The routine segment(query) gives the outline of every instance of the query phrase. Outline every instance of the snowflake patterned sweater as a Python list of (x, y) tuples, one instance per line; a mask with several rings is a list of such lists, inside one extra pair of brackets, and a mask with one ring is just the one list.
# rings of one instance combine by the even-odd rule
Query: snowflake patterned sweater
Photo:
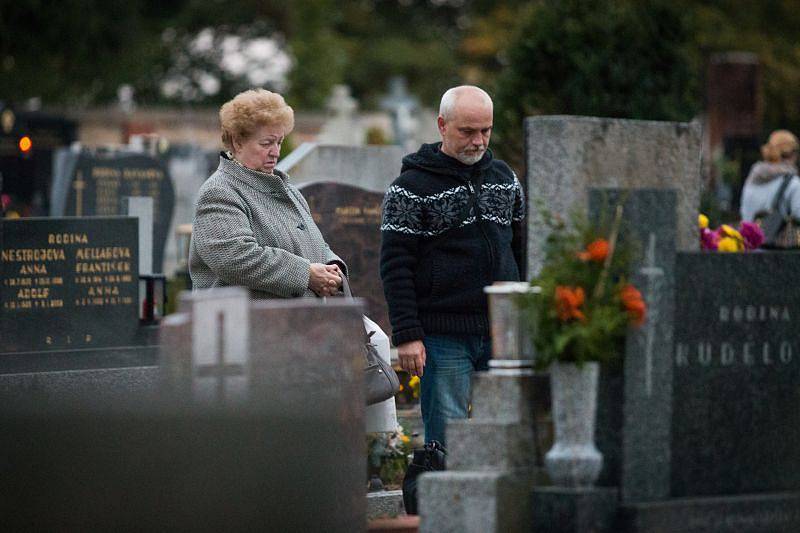
[[(513, 223), (524, 218), (525, 203), (519, 181), (506, 163), (494, 159), (489, 149), (478, 163), (468, 166), (440, 151), (441, 143), (422, 145), (419, 151), (404, 158), (401, 174), (388, 189), (383, 203), (382, 236), (380, 271), (393, 331), (392, 341), (396, 345), (424, 338), (425, 333), (489, 335), (487, 301), (482, 288), (496, 281), (516, 281), (520, 279), (520, 258), (512, 249)], [(471, 191), (478, 192), (477, 200), (463, 221), (458, 224), (471, 197)]]

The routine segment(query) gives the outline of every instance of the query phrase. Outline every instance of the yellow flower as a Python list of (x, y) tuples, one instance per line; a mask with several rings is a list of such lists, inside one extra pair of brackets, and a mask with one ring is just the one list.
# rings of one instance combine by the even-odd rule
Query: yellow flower
[(723, 252), (737, 252), (742, 251), (743, 247), (742, 242), (732, 237), (723, 237), (718, 244), (718, 251)]
[(728, 225), (722, 225), (721, 228), (722, 233), (726, 236), (742, 241), (743, 237), (739, 231)]
[(410, 438), (407, 435), (403, 434), (400, 437), (401, 441), (405, 443), (406, 443), (410, 442)]
[(698, 216), (698, 225), (700, 229), (704, 229), (708, 228), (709, 224), (709, 220), (707, 216), (701, 213)]
[(412, 376), (409, 381), (409, 386), (412, 388), (416, 388), (420, 382), (420, 378), (417, 376)]

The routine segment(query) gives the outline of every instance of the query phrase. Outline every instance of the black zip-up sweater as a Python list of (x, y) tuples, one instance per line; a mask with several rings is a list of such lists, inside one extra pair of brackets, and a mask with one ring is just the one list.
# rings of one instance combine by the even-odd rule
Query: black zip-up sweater
[[(404, 158), (401, 174), (388, 189), (383, 203), (382, 238), (380, 271), (393, 332), (392, 340), (395, 345), (424, 338), (425, 333), (489, 335), (487, 300), (482, 288), (496, 281), (519, 281), (521, 258), (512, 251), (512, 223), (524, 218), (525, 204), (522, 189), (515, 175), (505, 162), (494, 159), (489, 150), (477, 164), (468, 166), (440, 151), (441, 143), (422, 145), (419, 151)], [(471, 209), (466, 219), (456, 228), (458, 222), (478, 183), (481, 183), (476, 209)]]

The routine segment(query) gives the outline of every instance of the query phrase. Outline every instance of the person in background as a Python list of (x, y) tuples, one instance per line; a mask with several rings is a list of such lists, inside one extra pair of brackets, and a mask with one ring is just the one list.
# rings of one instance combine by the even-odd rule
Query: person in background
[(279, 94), (260, 89), (243, 91), (220, 108), (222, 141), (227, 151), (221, 152), (219, 167), (201, 186), (198, 196), (190, 246), (189, 268), (194, 290), (233, 285), (249, 288), (252, 298), (286, 298), (331, 296), (340, 292), (343, 276), (347, 274), (346, 264), (331, 250), (314, 222), (306, 200), (289, 181), (289, 176), (275, 168), (283, 141), (294, 127), (293, 111)]
[(404, 158), (401, 173), (387, 191), (383, 206), (380, 272), (401, 368), (421, 377), (421, 407), (426, 441), (437, 440), (443, 444), (447, 419), (468, 417), (472, 371), (487, 369), (491, 352), (487, 300), (482, 288), (496, 281), (519, 281), (521, 255), (511, 247), (514, 229), (524, 216), (524, 200), (521, 186), (514, 173), (506, 163), (494, 158), (488, 147), (493, 125), (493, 103), (487, 92), (473, 86), (461, 86), (449, 90), (443, 95), (437, 122), (442, 141), (435, 144), (423, 144), (419, 151)]
[(740, 212), (742, 220), (751, 222), (759, 220), (772, 210), (772, 205), (785, 176), (792, 176), (785, 190), (780, 204), (778, 208), (784, 216), (800, 220), (800, 179), (797, 167), (799, 144), (795, 135), (786, 130), (776, 130), (770, 135), (767, 143), (761, 147), (762, 160), (753, 165), (743, 187)]

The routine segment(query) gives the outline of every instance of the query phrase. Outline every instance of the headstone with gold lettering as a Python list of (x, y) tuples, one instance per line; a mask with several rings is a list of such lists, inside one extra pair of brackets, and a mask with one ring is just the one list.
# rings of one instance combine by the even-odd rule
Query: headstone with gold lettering
[(318, 182), (300, 186), (300, 188), (309, 205), (313, 217), (330, 247), (336, 253), (348, 264), (351, 287), (354, 295), (365, 299), (367, 303), (367, 315), (379, 325), (386, 333), (390, 335), (390, 325), (379, 272), (380, 246), (381, 239), (380, 228), (382, 193), (377, 192), (350, 185), (331, 182)]
[(76, 159), (71, 165), (63, 165), (64, 173), (54, 175), (50, 216), (111, 216), (124, 214), (123, 201), (125, 197), (147, 196), (153, 198), (153, 272), (162, 272), (164, 252), (175, 203), (175, 191), (169, 175), (162, 162), (146, 154), (122, 152), (96, 152), (84, 150), (72, 156)]
[(138, 330), (138, 242), (137, 219), (130, 217), (100, 217), (96, 218), (39, 218), (0, 220), (0, 352), (54, 351), (133, 345)]

